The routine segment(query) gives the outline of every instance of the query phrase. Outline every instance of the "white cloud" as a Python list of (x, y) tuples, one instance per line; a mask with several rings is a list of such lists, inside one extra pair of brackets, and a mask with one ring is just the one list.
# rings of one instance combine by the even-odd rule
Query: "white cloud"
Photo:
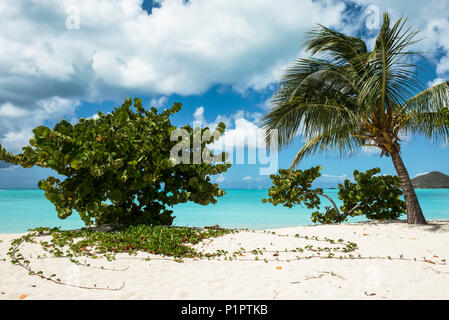
[[(362, 146), (361, 149), (362, 154), (370, 156), (373, 155), (380, 155), (382, 150), (380, 148), (372, 146)], [(402, 131), (399, 132), (399, 136), (398, 136), (401, 141), (402, 144), (409, 143), (412, 141), (413, 137), (413, 135), (409, 133), (407, 133), (402, 130)]]
[[(201, 94), (213, 85), (231, 86), (242, 93), (249, 89), (259, 90), (268, 88), (278, 81), (284, 68), (300, 54), (300, 46), (306, 32), (318, 23), (353, 33), (363, 21), (363, 17), (344, 22), (345, 2), (334, 0), (311, 1), (283, 0), (242, 1), (238, 0), (190, 0), (187, 5), (183, 0), (160, 0), (160, 8), (153, 8), (150, 15), (141, 8), (142, 0), (63, 0), (31, 1), (2, 0), (0, 6), (0, 89), (0, 105), (5, 114), (0, 114), (0, 143), (12, 143), (15, 138), (24, 140), (34, 126), (49, 120), (72, 116), (79, 101), (121, 100), (130, 94), (158, 97), (155, 103), (162, 105), (165, 97), (172, 94), (187, 95)], [(378, 5), (381, 11), (388, 9), (395, 17), (403, 14), (409, 17), (410, 24), (422, 29), (425, 40), (418, 46), (432, 53), (439, 51), (441, 55), (431, 55), (440, 79), (446, 79), (449, 71), (449, 43), (448, 2), (435, 0), (424, 3), (420, 2), (376, 0), (355, 0), (364, 7), (371, 4)], [(79, 28), (66, 28), (67, 10), (71, 6), (79, 9)], [(245, 115), (236, 129), (253, 131), (252, 119)], [(70, 103), (61, 109), (57, 99)], [(17, 121), (6, 123), (13, 115)]]
[(32, 130), (39, 125), (43, 125), (46, 121), (53, 120), (58, 121), (63, 118), (72, 123), (76, 119), (75, 112), (76, 108), (81, 104), (76, 100), (65, 99), (56, 96), (48, 99), (39, 100), (34, 103), (34, 109), (26, 109), (7, 103), (0, 106), (0, 144), (9, 151), (14, 152), (20, 152), (22, 147), (27, 144), (32, 135)]
[(345, 179), (348, 179), (348, 176), (345, 174), (339, 175), (327, 174), (323, 174), (316, 180), (320, 183), (343, 183)]
[(11, 152), (20, 152), (22, 147), (28, 144), (28, 142), (32, 135), (32, 129), (30, 128), (25, 128), (18, 131), (13, 131), (7, 132), (1, 140), (1, 145), (7, 150)]
[(222, 137), (218, 141), (214, 143), (213, 148), (217, 150), (225, 150), (229, 148), (243, 149), (246, 148), (252, 149), (261, 148), (265, 148), (265, 144), (261, 143), (260, 139), (263, 139), (265, 130), (261, 129), (255, 124), (244, 117), (243, 113), (237, 113), (234, 117), (234, 128), (227, 129)]
[(204, 108), (202, 105), (195, 110), (193, 117), (194, 115), (194, 121), (197, 122), (202, 123), (206, 123), (204, 116)]
[(266, 149), (265, 138), (265, 130), (262, 129), (256, 124), (261, 120), (262, 114), (258, 112), (251, 113), (240, 110), (230, 116), (218, 115), (214, 121), (210, 123), (204, 117), (205, 110), (204, 106), (199, 106), (193, 114), (194, 118), (193, 126), (208, 127), (213, 131), (220, 121), (226, 123), (226, 132), (210, 147), (216, 152), (235, 149), (240, 150), (247, 148), (250, 149)]
[[(393, 21), (401, 17), (408, 18), (407, 25), (412, 27), (412, 29), (417, 29), (421, 30), (417, 38), (422, 40), (415, 45), (415, 49), (422, 51), (435, 64), (438, 77), (448, 79), (449, 77), (449, 39), (447, 35), (449, 32), (449, 2), (436, 0), (424, 1), (420, 1), (398, 0), (394, 1), (386, 0), (355, 0), (355, 2), (365, 7), (372, 5), (377, 6), (381, 15), (385, 11), (389, 12)], [(377, 30), (373, 30), (372, 36), (376, 35)], [(364, 21), (369, 17), (363, 16)], [(357, 22), (353, 26), (358, 27)]]
[(11, 118), (19, 118), (24, 116), (28, 114), (28, 111), (24, 109), (20, 108), (17, 107), (8, 102), (0, 106), (0, 114), (2, 117)]
[(168, 101), (167, 97), (163, 96), (162, 97), (156, 98), (152, 98), (150, 101), (150, 105), (151, 107), (160, 108), (166, 105)]
[(258, 106), (264, 110), (264, 111), (268, 111), (272, 109), (274, 106), (274, 105), (272, 101), (271, 97), (267, 99), (260, 104)]
[(252, 112), (254, 113), (247, 112), (246, 114), (248, 118), (252, 119), (253, 121), (257, 123), (258, 121), (259, 123), (261, 119), (262, 119), (264, 115), (262, 113), (258, 112)]
[(362, 154), (367, 155), (380, 155), (381, 151), (380, 149), (376, 147), (364, 146), (365, 147), (361, 147)]
[(87, 118), (87, 119), (91, 119), (95, 120), (99, 118), (99, 116), (97, 112), (96, 114), (92, 115), (92, 116)]
[(232, 119), (229, 117), (222, 115), (218, 115), (214, 121), (210, 123), (206, 120), (204, 116), (204, 112), (205, 110), (203, 106), (199, 106), (195, 111), (193, 115), (194, 117), (194, 121), (193, 125), (195, 126), (202, 127), (208, 127), (212, 130), (214, 130), (220, 122), (223, 122), (226, 126), (228, 129), (231, 125)]
[(322, 174), (322, 177), (326, 178), (335, 179), (342, 179), (347, 178), (347, 175), (346, 174), (340, 175), (336, 175)]
[(225, 176), (224, 178), (223, 174), (221, 174), (217, 176), (214, 180), (216, 183), (220, 183), (225, 181)]
[[(97, 120), (99, 118), (99, 114), (97, 113), (96, 113), (91, 116), (86, 118), (86, 119), (90, 119)], [(107, 113), (105, 114), (112, 114), (109, 112)]]
[[(286, 0), (281, 2), (273, 0), (258, 1), (256, 6), (252, 1), (224, 0), (190, 0), (187, 5), (183, 0), (170, 0), (160, 1), (160, 7), (152, 9), (151, 15), (141, 8), (142, 0), (63, 0), (31, 1), (2, 0), (0, 7), (0, 70), (0, 103), (5, 117), (15, 116), (21, 124), (16, 125), (30, 128), (32, 114), (45, 112), (49, 115), (37, 117), (41, 121), (54, 117), (46, 106), (38, 105), (36, 101), (50, 101), (56, 97), (70, 101), (86, 101), (121, 100), (130, 94), (160, 97), (153, 101), (157, 107), (167, 101), (164, 97), (171, 94), (190, 95), (203, 93), (211, 86), (217, 84), (231, 86), (242, 93), (249, 88), (262, 89), (277, 81), (284, 66), (297, 56), (302, 35), (316, 23), (325, 21), (327, 25), (339, 25), (345, 5), (335, 0), (311, 1)], [(79, 27), (68, 29), (68, 20), (74, 12), (78, 12)], [(1, 128), (0, 139), (4, 139), (9, 130)], [(67, 111), (70, 115), (73, 110), (58, 110), (57, 115), (66, 115), (62, 111)], [(16, 128), (13, 132), (23, 132)]]
[(414, 176), (413, 178), (424, 175), (428, 174), (430, 172), (422, 172), (424, 173), (419, 173)]
[(436, 78), (432, 81), (429, 81), (427, 84), (429, 88), (436, 85), (444, 82), (448, 80), (446, 80), (441, 78)]

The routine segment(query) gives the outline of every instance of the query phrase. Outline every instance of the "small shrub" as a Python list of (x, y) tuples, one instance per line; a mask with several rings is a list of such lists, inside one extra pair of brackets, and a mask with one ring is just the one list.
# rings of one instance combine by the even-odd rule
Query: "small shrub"
[[(278, 174), (270, 176), (273, 182), (273, 186), (268, 190), (268, 199), (262, 199), (263, 203), (270, 203), (274, 205), (281, 205), (291, 208), (296, 205), (304, 205), (309, 209), (318, 209), (311, 214), (311, 220), (316, 223), (339, 223), (347, 220), (348, 217), (364, 215), (367, 219), (384, 220), (391, 220), (398, 219), (401, 215), (405, 213), (405, 203), (399, 198), (402, 194), (398, 177), (389, 175), (376, 175), (380, 173), (380, 168), (371, 169), (362, 173), (356, 170), (353, 172), (355, 182), (346, 179), (343, 184), (338, 185), (339, 190), (338, 195), (339, 199), (343, 201), (343, 205), (339, 209), (331, 198), (323, 193), (321, 188), (312, 189), (312, 184), (314, 180), (320, 176), (321, 166), (317, 166), (306, 170), (289, 170), (281, 169)], [(320, 195), (328, 199), (332, 203), (333, 207), (326, 207), (326, 212), (320, 212)]]
[[(171, 225), (173, 220), (172, 211), (167, 208), (190, 201), (203, 205), (217, 202), (216, 198), (226, 193), (212, 182), (210, 176), (224, 173), (231, 165), (225, 161), (226, 154), (216, 156), (206, 147), (224, 132), (226, 126), (221, 122), (214, 133), (206, 140), (201, 139), (199, 146), (190, 144), (195, 134), (204, 133), (209, 129), (195, 130), (189, 126), (182, 127), (187, 134), (188, 143), (182, 150), (187, 149), (190, 162), (175, 164), (171, 158), (171, 150), (181, 142), (172, 140), (171, 135), (177, 128), (170, 123), (170, 116), (181, 109), (181, 104), (177, 103), (160, 113), (155, 107), (148, 111), (144, 109), (140, 99), (135, 98), (133, 107), (131, 98), (127, 98), (123, 104), (108, 114), (98, 113), (97, 119), (81, 119), (74, 125), (64, 120), (55, 125), (53, 130), (42, 125), (33, 130), (34, 135), (30, 140), (30, 145), (23, 147), (23, 154), (15, 155), (7, 152), (0, 146), (0, 159), (26, 168), (37, 166), (54, 169), (63, 179), (56, 178), (51, 176), (39, 182), (38, 187), (45, 191), (46, 198), (54, 204), (59, 218), (64, 219), (71, 215), (75, 209), (86, 225), (111, 223), (117, 225), (134, 225), (138, 224)], [(193, 157), (197, 153), (221, 160), (208, 163), (194, 164)]]

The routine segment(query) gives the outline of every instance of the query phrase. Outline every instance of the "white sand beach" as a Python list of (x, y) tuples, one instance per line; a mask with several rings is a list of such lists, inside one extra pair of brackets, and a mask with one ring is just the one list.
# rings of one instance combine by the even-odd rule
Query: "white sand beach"
[[(259, 231), (243, 231), (207, 241), (196, 246), (210, 252), (221, 249), (233, 252), (243, 248), (248, 251), (258, 248), (267, 250), (255, 260), (255, 255), (249, 252), (236, 256), (236, 260), (207, 260), (185, 259), (182, 264), (171, 260), (143, 260), (147, 255), (132, 256), (120, 253), (115, 261), (90, 260), (91, 267), (73, 264), (66, 258), (35, 259), (43, 251), (38, 244), (24, 244), (21, 251), (30, 262), (33, 269), (48, 275), (54, 274), (64, 282), (84, 286), (113, 289), (123, 287), (119, 290), (101, 290), (77, 288), (53, 283), (37, 276), (28, 276), (28, 271), (16, 265), (12, 265), (7, 254), (10, 242), (19, 235), (0, 234), (0, 299), (230, 299), (449, 299), (449, 221), (430, 221), (426, 226), (407, 225), (403, 222), (374, 222), (334, 225), (305, 226), (271, 230), (276, 233)], [(325, 238), (355, 242), (359, 248), (352, 253), (353, 259), (348, 258), (348, 253), (336, 252), (335, 256), (345, 256), (345, 259), (327, 258), (328, 252), (312, 251), (319, 247), (334, 247), (339, 245), (311, 239), (315, 235), (321, 240)], [(296, 248), (312, 245), (307, 252), (290, 252)], [(103, 270), (92, 266), (104, 266)]]

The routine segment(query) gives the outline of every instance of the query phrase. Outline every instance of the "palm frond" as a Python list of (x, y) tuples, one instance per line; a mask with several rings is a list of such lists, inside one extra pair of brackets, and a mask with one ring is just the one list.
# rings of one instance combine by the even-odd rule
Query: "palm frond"
[(408, 110), (407, 120), (404, 124), (403, 128), (405, 132), (411, 132), (418, 133), (435, 142), (439, 141), (440, 139), (446, 142), (449, 141), (449, 109), (445, 108), (434, 112), (422, 112), (414, 110)]
[(375, 112), (381, 116), (385, 113), (385, 109), (389, 103), (396, 104), (401, 104), (416, 90), (422, 89), (423, 85), (416, 75), (415, 65), (407, 63), (404, 59), (409, 55), (418, 53), (406, 50), (411, 46), (417, 42), (415, 38), (419, 31), (411, 31), (410, 28), (404, 30), (406, 20), (400, 19), (391, 27), (389, 15), (385, 12), (382, 28), (376, 40), (374, 49), (371, 53), (368, 63), (369, 67), (361, 80), (363, 84), (359, 97), (359, 103), (367, 103), (373, 108), (373, 112)]
[[(424, 89), (424, 85), (417, 74), (418, 67), (409, 61), (409, 57), (422, 54), (409, 49), (418, 41), (416, 37), (419, 31), (415, 31), (406, 26), (406, 19), (399, 19), (392, 25), (389, 15), (384, 13), (383, 24), (375, 43), (373, 51), (369, 52), (365, 43), (360, 39), (345, 35), (320, 25), (310, 33), (304, 48), (313, 56), (307, 59), (299, 59), (289, 66), (283, 76), (278, 90), (272, 97), (273, 107), (265, 116), (260, 123), (265, 130), (277, 129), (279, 146), (283, 147), (291, 143), (299, 133), (308, 141), (298, 152), (291, 166), (294, 167), (304, 156), (320, 152), (339, 149), (341, 155), (351, 155), (359, 147), (367, 144), (381, 148), (384, 155), (399, 149), (400, 132), (419, 132), (428, 137), (438, 136), (447, 139), (448, 131), (439, 110), (449, 106), (449, 82), (432, 87), (410, 98), (416, 92)], [(272, 135), (267, 135), (268, 143)]]
[(365, 42), (358, 38), (346, 35), (318, 24), (318, 27), (308, 33), (308, 40), (304, 45), (304, 49), (314, 55), (318, 53), (326, 56), (335, 62), (338, 61), (345, 61), (347, 62), (367, 52), (367, 48)]
[[(260, 123), (265, 130), (278, 129), (278, 142), (280, 147), (286, 146), (293, 141), (299, 131), (306, 136), (310, 136), (324, 130), (328, 130), (333, 127), (342, 123), (353, 120), (357, 107), (356, 101), (348, 91), (355, 91), (347, 81), (337, 76), (323, 73), (315, 76), (310, 76), (303, 80), (301, 84), (291, 92), (292, 88), (281, 88), (273, 100), (275, 105), (263, 119)], [(267, 144), (271, 137), (267, 135)]]
[(405, 102), (403, 105), (418, 112), (435, 112), (443, 108), (449, 108), (449, 80), (431, 87), (417, 94)]
[(306, 156), (315, 154), (318, 150), (319, 153), (326, 152), (330, 150), (339, 150), (341, 156), (350, 155), (354, 154), (355, 150), (359, 149), (363, 143), (364, 139), (359, 138), (352, 134), (355, 128), (351, 126), (343, 125), (341, 126), (332, 128), (331, 130), (321, 132), (309, 139), (297, 153), (291, 164), (290, 169), (291, 171)]

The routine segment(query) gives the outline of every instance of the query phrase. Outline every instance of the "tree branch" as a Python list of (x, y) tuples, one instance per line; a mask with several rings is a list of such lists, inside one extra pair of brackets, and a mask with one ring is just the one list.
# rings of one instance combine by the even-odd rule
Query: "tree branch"
[(336, 209), (339, 214), (341, 214), (335, 202), (328, 196), (322, 193), (317, 191), (313, 191), (313, 192), (326, 198), (332, 203), (335, 209)]
[(311, 191), (307, 193), (314, 193), (322, 196), (328, 199), (333, 205), (335, 209), (338, 213), (339, 215), (343, 215), (346, 219), (346, 217), (351, 215), (355, 210), (361, 206), (361, 204), (358, 204), (353, 207), (349, 212), (345, 213), (341, 213), (336, 204), (329, 196), (323, 193), (316, 191)]

